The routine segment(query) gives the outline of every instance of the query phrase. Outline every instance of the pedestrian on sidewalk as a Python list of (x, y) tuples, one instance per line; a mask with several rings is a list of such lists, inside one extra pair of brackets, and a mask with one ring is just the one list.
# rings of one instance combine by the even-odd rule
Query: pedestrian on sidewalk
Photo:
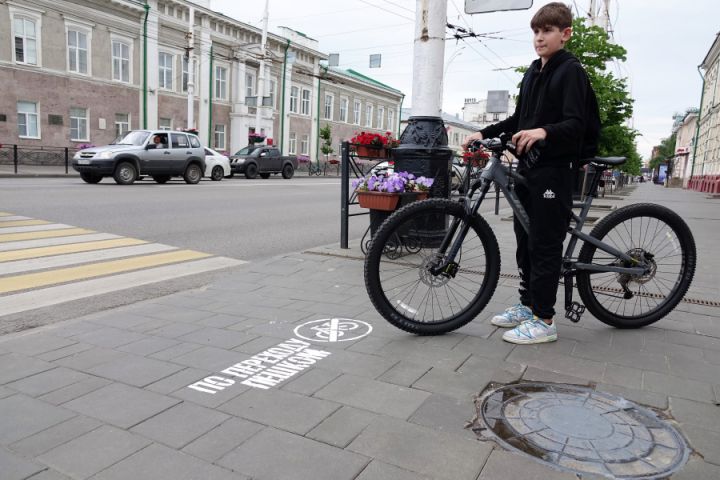
[[(520, 345), (557, 341), (557, 330), (553, 319), (562, 261), (562, 248), (569, 224), (572, 201), (573, 184), (578, 160), (596, 155), (600, 123), (596, 98), (585, 71), (577, 58), (563, 48), (572, 35), (572, 12), (565, 4), (554, 2), (541, 7), (533, 17), (530, 25), (534, 35), (534, 46), (539, 58), (532, 63), (522, 79), (517, 105), (513, 115), (468, 137), (465, 147), (475, 140), (496, 137), (503, 133), (510, 134), (520, 157), (518, 172), (526, 177), (527, 185), (516, 184), (515, 191), (530, 219), (530, 231), (526, 232), (516, 218), (513, 224), (517, 242), (516, 258), (521, 278), (519, 293), (520, 302), (491, 319), (493, 325), (511, 329), (502, 336), (503, 340)], [(542, 148), (535, 147), (537, 141), (545, 141)], [(530, 151), (535, 158), (530, 162)]]

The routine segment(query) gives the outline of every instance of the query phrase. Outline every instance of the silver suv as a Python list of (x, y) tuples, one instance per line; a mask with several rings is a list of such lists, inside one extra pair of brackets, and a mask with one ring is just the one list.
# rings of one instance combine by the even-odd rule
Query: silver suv
[(137, 130), (129, 132), (109, 145), (84, 149), (77, 152), (73, 157), (72, 166), (86, 183), (99, 183), (106, 176), (112, 176), (118, 184), (127, 185), (134, 183), (141, 175), (151, 176), (157, 183), (166, 183), (172, 176), (182, 176), (186, 183), (193, 184), (199, 183), (205, 169), (205, 152), (198, 138), (194, 134), (176, 131), (158, 130)]

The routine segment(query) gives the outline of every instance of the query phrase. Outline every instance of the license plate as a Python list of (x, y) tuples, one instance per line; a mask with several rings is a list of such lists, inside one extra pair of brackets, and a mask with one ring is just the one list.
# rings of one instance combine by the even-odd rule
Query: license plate
[(76, 162), (80, 165), (88, 165), (90, 164), (90, 160), (86, 159), (80, 159)]

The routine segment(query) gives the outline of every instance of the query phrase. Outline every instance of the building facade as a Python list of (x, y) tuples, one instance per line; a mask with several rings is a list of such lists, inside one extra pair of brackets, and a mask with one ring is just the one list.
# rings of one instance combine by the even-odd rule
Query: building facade
[(720, 34), (715, 39), (711, 47), (701, 65), (704, 75), (702, 98), (698, 123), (696, 147), (693, 156), (693, 162), (689, 184), (689, 188), (705, 192), (720, 193)]
[(196, 128), (203, 143), (221, 151), (233, 152), (247, 144), (249, 133), (260, 133), (287, 152), (317, 157), (317, 133), (321, 119), (336, 123), (339, 131), (355, 128), (353, 107), (360, 105), (360, 126), (384, 132), (397, 119), (403, 93), (361, 75), (322, 70), (327, 56), (318, 50), (318, 42), (289, 28), (281, 28), (279, 34), (268, 34), (263, 51), (261, 30), (209, 9), (205, 0), (149, 0), (145, 3), (132, 0), (10, 0), (0, 3), (0, 81), (5, 87), (0, 97), (0, 142), (25, 146), (79, 146), (83, 144), (105, 145), (127, 130), (142, 128)]
[(475, 124), (481, 128), (484, 128), (507, 118), (514, 109), (514, 105), (508, 91), (489, 91), (486, 99), (466, 98), (462, 110), (463, 121)]
[(689, 109), (682, 115), (678, 115), (673, 129), (676, 134), (675, 155), (673, 162), (673, 169), (671, 179), (671, 186), (681, 186), (687, 189), (693, 169), (693, 163), (694, 141), (697, 129), (698, 109)]
[[(448, 137), (448, 145), (456, 154), (461, 155), (463, 151), (463, 144), (469, 135), (477, 132), (481, 129), (477, 124), (464, 121), (457, 115), (451, 115), (443, 112), (441, 115)], [(412, 114), (411, 109), (406, 108), (402, 110), (402, 123), (403, 128), (407, 125), (408, 121)]]

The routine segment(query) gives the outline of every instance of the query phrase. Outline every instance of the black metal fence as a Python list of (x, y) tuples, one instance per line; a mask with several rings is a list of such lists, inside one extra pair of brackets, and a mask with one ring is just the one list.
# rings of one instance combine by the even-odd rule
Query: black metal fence
[(70, 173), (70, 159), (78, 149), (69, 147), (25, 146), (15, 144), (11, 145), (4, 144), (0, 146), (0, 173), (26, 174), (29, 173)]

